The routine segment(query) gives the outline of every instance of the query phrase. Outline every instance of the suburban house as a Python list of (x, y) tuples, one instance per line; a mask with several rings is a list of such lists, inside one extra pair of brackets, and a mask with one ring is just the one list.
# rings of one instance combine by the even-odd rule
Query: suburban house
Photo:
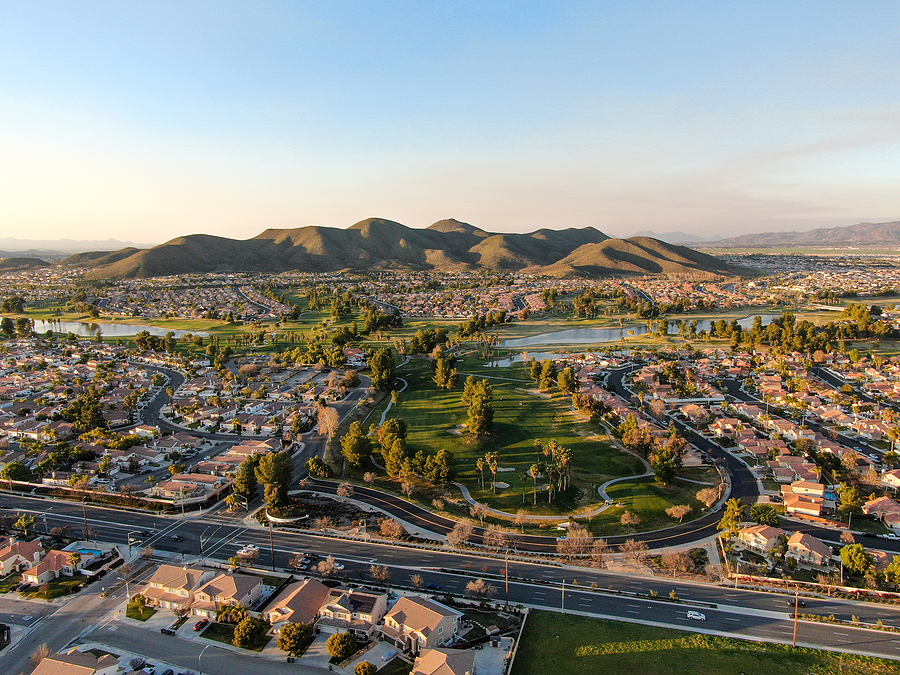
[(34, 585), (41, 584), (64, 575), (72, 576), (80, 570), (82, 565), (88, 561), (76, 558), (79, 554), (69, 551), (49, 550), (39, 563), (23, 572), (22, 578), (24, 582)]
[(326, 632), (335, 632), (348, 631), (359, 636), (369, 636), (387, 611), (387, 594), (383, 593), (368, 592), (357, 589), (350, 590), (335, 588), (330, 590), (319, 611), (319, 619), (316, 626)]
[(44, 551), (38, 539), (28, 542), (5, 537), (0, 539), (0, 575), (4, 576), (12, 572), (19, 571), (29, 568), (39, 563)]
[(885, 485), (894, 488), (900, 488), (900, 469), (884, 472), (881, 476), (881, 482)]
[(795, 558), (798, 562), (821, 566), (828, 565), (832, 558), (832, 551), (830, 547), (815, 537), (801, 532), (796, 532), (789, 538), (786, 553), (786, 557)]
[(98, 656), (91, 652), (82, 652), (72, 648), (67, 654), (60, 653), (49, 655), (42, 660), (32, 673), (32, 675), (115, 675), (119, 667), (119, 659), (109, 653)]
[(384, 624), (381, 629), (382, 635), (396, 646), (412, 653), (418, 653), (422, 650), (448, 644), (454, 637), (457, 632), (462, 613), (430, 599), (414, 596), (401, 597), (384, 618)]
[(870, 501), (863, 505), (862, 509), (864, 514), (873, 515), (880, 519), (884, 524), (893, 529), (900, 529), (900, 503), (893, 499), (886, 497), (881, 497)]
[(151, 605), (170, 610), (187, 609), (191, 606), (196, 591), (214, 575), (214, 571), (166, 564), (161, 564), (151, 577), (143, 593)]
[(290, 584), (282, 590), (280, 594), (269, 603), (269, 608), (264, 613), (265, 618), (273, 626), (273, 632), (277, 634), (285, 623), (301, 623), (312, 624), (316, 619), (320, 609), (331, 589), (315, 579), (310, 579)]
[(758, 525), (741, 529), (738, 534), (738, 541), (744, 548), (758, 553), (765, 554), (778, 544), (780, 537), (786, 536), (786, 532), (779, 528), (763, 525)]
[(458, 649), (424, 649), (414, 662), (410, 675), (475, 675), (475, 651), (471, 649), (462, 650)]
[(193, 614), (208, 618), (214, 618), (216, 611), (226, 606), (239, 604), (251, 608), (262, 598), (263, 588), (262, 580), (257, 577), (227, 572), (221, 573), (206, 583), (196, 591), (191, 609)]

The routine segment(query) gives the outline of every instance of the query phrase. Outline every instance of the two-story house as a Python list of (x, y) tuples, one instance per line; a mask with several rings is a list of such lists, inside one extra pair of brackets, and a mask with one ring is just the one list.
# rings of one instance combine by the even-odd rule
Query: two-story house
[(387, 594), (383, 593), (369, 592), (359, 589), (347, 589), (335, 588), (330, 590), (319, 610), (319, 618), (316, 626), (326, 632), (336, 632), (347, 631), (362, 637), (371, 635), (377, 624), (385, 614), (387, 610)]
[(217, 610), (229, 605), (241, 605), (251, 608), (262, 598), (263, 590), (262, 580), (257, 577), (227, 572), (219, 574), (206, 583), (196, 591), (191, 609), (194, 615), (210, 618), (214, 618)]
[(151, 577), (142, 593), (148, 600), (150, 604), (164, 609), (177, 610), (190, 608), (196, 591), (215, 574), (213, 570), (162, 564)]
[(423, 649), (437, 647), (451, 642), (457, 633), (462, 613), (432, 600), (416, 596), (406, 596), (401, 598), (384, 617), (384, 624), (381, 628), (382, 635), (398, 647), (417, 655)]

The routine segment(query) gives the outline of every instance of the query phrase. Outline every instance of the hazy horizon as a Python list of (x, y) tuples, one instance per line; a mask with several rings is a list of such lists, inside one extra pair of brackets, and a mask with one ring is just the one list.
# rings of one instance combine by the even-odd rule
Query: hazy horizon
[(897, 220), (900, 47), (895, 39), (896, 7), (890, 3), (811, 2), (756, 4), (632, 2), (566, 3), (559, 6), (480, 3), (291, 3), (249, 6), (238, 3), (46, 3), (7, 6), (0, 40), (2, 178), (0, 238), (118, 240), (156, 244), (194, 232), (246, 240), (267, 228), (291, 228), (314, 224), (343, 228), (372, 215), (419, 228), (450, 216), (495, 233), (591, 226), (618, 238), (646, 230), (725, 238), (744, 233), (808, 229)]

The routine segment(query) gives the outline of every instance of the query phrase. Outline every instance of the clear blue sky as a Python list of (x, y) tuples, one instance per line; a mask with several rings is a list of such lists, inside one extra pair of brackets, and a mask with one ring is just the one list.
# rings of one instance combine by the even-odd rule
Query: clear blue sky
[(196, 231), (247, 239), (267, 227), (346, 226), (372, 215), (419, 227), (450, 216), (493, 231), (594, 226), (616, 237), (642, 230), (680, 230), (710, 236), (900, 219), (900, 6), (894, 2), (415, 2), (0, 2), (0, 235), (34, 238), (114, 238), (153, 243)]

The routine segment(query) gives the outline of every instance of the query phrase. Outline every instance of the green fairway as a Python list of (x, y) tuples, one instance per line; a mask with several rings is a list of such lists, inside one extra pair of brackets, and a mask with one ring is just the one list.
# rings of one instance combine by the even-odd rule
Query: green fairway
[[(457, 426), (466, 422), (466, 409), (461, 400), (462, 386), (450, 391), (438, 389), (431, 380), (431, 365), (425, 360), (414, 360), (399, 372), (410, 385), (401, 395), (400, 406), (392, 409), (387, 417), (402, 417), (409, 427), (408, 442), (412, 453), (422, 449), (431, 454), (445, 447), (456, 455), (458, 479), (467, 485), (475, 498), (498, 508), (513, 512), (523, 507), (523, 485), (520, 476), (534, 463), (545, 459), (535, 451), (534, 443), (536, 439), (546, 442), (552, 439), (573, 450), (575, 457), (572, 469), (572, 481), (577, 493), (561, 496), (548, 505), (546, 491), (539, 493), (534, 507), (533, 482), (529, 477), (524, 486), (526, 507), (533, 513), (564, 513), (597, 505), (596, 487), (609, 479), (642, 473), (643, 469), (636, 459), (620, 451), (581, 418), (572, 413), (570, 399), (557, 394), (550, 399), (525, 390), (533, 388), (522, 365), (499, 369), (475, 365), (471, 356), (459, 364), (461, 382), (469, 372), (488, 377), (494, 389), (494, 430), (490, 437), (475, 438)], [(496, 478), (498, 483), (507, 483), (509, 487), (498, 486), (495, 493), (491, 488), (491, 472), (485, 471), (485, 488), (481, 488), (475, 461), (489, 451), (499, 451), (500, 467)], [(377, 421), (379, 415), (373, 415), (369, 421)], [(539, 489), (544, 482), (538, 479)]]
[(620, 675), (804, 675), (814, 673), (818, 675), (879, 675), (898, 672), (897, 662), (860, 656), (731, 639), (662, 628), (533, 610), (528, 617), (511, 675), (555, 675), (563, 670), (567, 675), (594, 675), (602, 672)]

